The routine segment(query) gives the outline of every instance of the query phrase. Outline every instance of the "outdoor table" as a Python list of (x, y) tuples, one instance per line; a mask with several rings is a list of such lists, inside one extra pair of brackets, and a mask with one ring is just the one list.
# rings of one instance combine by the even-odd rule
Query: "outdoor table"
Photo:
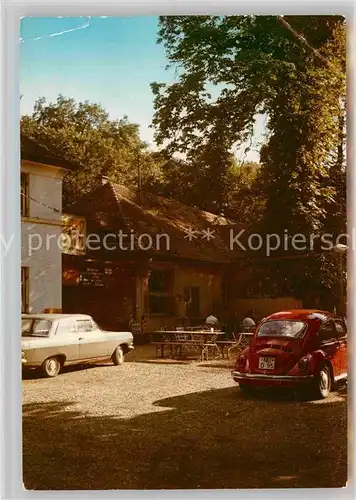
[(161, 335), (162, 339), (160, 342), (155, 342), (155, 344), (160, 346), (161, 353), (161, 357), (164, 357), (164, 346), (168, 344), (171, 348), (171, 356), (173, 356), (173, 346), (180, 348), (180, 352), (182, 352), (183, 348), (188, 349), (192, 348), (195, 349), (200, 349), (201, 359), (208, 359), (209, 349), (211, 347), (215, 350), (222, 356), (221, 350), (215, 340), (220, 336), (225, 335), (225, 332), (216, 330), (217, 331), (205, 330), (159, 330), (153, 333)]
[(237, 333), (233, 333), (233, 340), (229, 339), (230, 340), (217, 341), (217, 344), (221, 345), (222, 349), (221, 352), (224, 359), (225, 355), (228, 360), (232, 351), (241, 351), (249, 345), (252, 338), (254, 334), (253, 332), (239, 332)]
[(224, 331), (216, 330), (213, 331), (209, 330), (159, 330), (154, 332), (154, 334), (159, 334), (163, 337), (176, 338), (180, 336), (193, 337), (199, 336), (201, 337), (205, 337), (208, 339), (215, 336), (224, 335), (225, 333)]

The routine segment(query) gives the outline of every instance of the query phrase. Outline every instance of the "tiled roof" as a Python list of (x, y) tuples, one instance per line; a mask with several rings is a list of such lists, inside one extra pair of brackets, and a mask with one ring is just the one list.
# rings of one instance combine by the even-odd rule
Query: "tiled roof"
[[(145, 191), (138, 192), (118, 184), (108, 182), (68, 208), (64, 212), (85, 216), (92, 227), (113, 231), (121, 230), (129, 235), (132, 231), (137, 237), (147, 232), (153, 238), (159, 234), (168, 234), (170, 243), (169, 255), (180, 258), (223, 263), (236, 259), (236, 252), (230, 251), (228, 231), (229, 227), (236, 227), (227, 219), (181, 203), (174, 200), (155, 195)], [(208, 242), (203, 232), (209, 229), (213, 237)], [(190, 242), (188, 237), (189, 230), (198, 231)]]
[(33, 139), (21, 134), (20, 142), (21, 150), (21, 159), (31, 161), (38, 163), (55, 166), (69, 170), (75, 170), (77, 167), (72, 163), (51, 153), (44, 145), (40, 144)]

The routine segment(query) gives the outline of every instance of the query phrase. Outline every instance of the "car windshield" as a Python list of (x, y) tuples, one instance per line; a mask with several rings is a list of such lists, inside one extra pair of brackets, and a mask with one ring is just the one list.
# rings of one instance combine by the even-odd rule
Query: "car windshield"
[(304, 336), (306, 329), (306, 325), (303, 321), (281, 320), (273, 320), (265, 322), (261, 325), (258, 331), (258, 336), (284, 337), (298, 338), (302, 338)]
[(21, 329), (22, 336), (27, 336), (46, 337), (48, 336), (52, 325), (51, 321), (44, 319), (27, 318), (22, 320), (22, 324)]

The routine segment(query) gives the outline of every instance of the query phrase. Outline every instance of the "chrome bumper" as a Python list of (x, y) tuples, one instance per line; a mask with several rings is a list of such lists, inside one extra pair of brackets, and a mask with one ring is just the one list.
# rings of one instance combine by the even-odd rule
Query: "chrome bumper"
[(134, 350), (135, 348), (133, 344), (130, 344), (128, 347), (129, 350)]
[(280, 375), (260, 374), (244, 373), (236, 371), (232, 371), (231, 373), (234, 380), (238, 382), (241, 380), (252, 380), (259, 381), (257, 380), (266, 381), (285, 382), (289, 381), (300, 382), (304, 382), (313, 379), (313, 375), (301, 375), (297, 376), (289, 375)]

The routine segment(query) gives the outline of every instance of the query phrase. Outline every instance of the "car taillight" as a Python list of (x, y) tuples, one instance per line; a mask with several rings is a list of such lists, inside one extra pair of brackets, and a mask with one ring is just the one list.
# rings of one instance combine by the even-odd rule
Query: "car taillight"
[(239, 356), (236, 361), (236, 365), (237, 367), (241, 367), (245, 366), (246, 362), (246, 358), (243, 354), (242, 356)]

